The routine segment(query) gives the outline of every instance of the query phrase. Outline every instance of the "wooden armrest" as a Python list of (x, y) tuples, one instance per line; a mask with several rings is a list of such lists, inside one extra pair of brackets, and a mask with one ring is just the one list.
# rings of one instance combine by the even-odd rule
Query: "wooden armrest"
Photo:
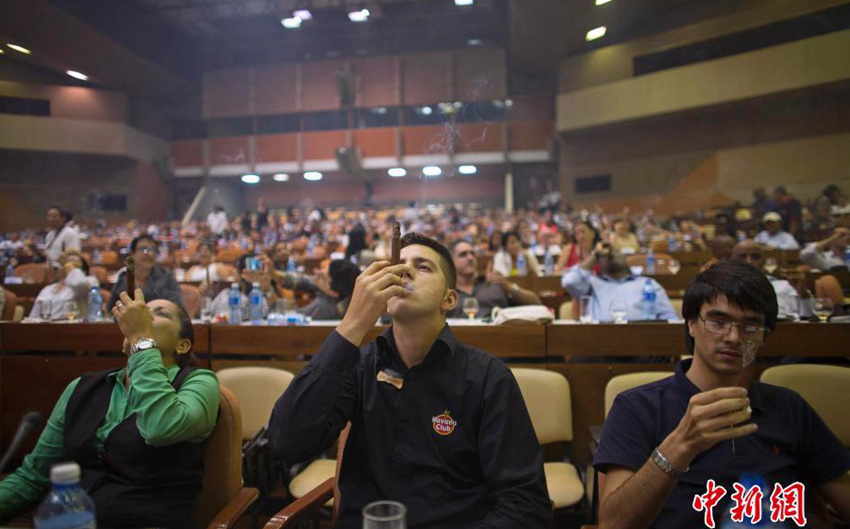
[(251, 505), (255, 502), (259, 495), (259, 490), (255, 488), (243, 487), (207, 526), (207, 529), (228, 529), (234, 526), (238, 520)]
[(595, 525), (584, 525), (583, 524), (582, 529), (597, 529), (597, 526)]
[(333, 497), (334, 491), (335, 476), (328, 479), (305, 495), (295, 501), (274, 515), (264, 527), (264, 529), (280, 529), (294, 526), (319, 509), (329, 500)]

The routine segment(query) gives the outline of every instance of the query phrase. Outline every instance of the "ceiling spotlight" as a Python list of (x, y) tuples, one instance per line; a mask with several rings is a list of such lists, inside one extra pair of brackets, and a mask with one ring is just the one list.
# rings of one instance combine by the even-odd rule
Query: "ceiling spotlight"
[(595, 5), (599, 6), (607, 3), (611, 1), (612, 0), (595, 0)]
[(417, 108), (417, 113), (427, 116), (432, 114), (434, 112), (433, 111), (432, 107), (428, 106), (425, 106)]
[(475, 38), (467, 40), (467, 44), (470, 46), (481, 46), (484, 42), (480, 39)]
[(473, 5), (474, 1), (475, 0), (455, 0), (455, 5), (458, 6), (468, 6)]
[(406, 169), (402, 168), (398, 167), (400, 168), (391, 168), (387, 171), (389, 176), (394, 178), (398, 178), (406, 176), (407, 173)]
[(474, 165), (462, 165), (458, 167), (458, 172), (463, 175), (472, 175), (477, 173), (477, 167)]
[(427, 166), (422, 169), (422, 173), (426, 176), (433, 177), (441, 175), (442, 171), (440, 167), (436, 166)]
[(285, 182), (289, 181), (289, 175), (285, 173), (279, 173), (272, 176), (273, 180), (277, 182)]
[(14, 44), (8, 43), (7, 45), (9, 48), (24, 54), (28, 55), (32, 54), (30, 50), (24, 47)]
[(80, 72), (75, 71), (71, 70), (67, 70), (66, 73), (70, 76), (77, 79), (84, 81), (86, 81), (89, 79), (88, 76)]
[(297, 16), (294, 16), (289, 18), (285, 18), (281, 20), (281, 24), (288, 29), (296, 29), (300, 27), (302, 22), (301, 18)]
[(310, 20), (312, 19), (312, 15), (310, 11), (306, 9), (299, 9), (301, 10), (296, 10), (293, 12), (293, 16), (299, 18), (303, 21)]
[(606, 34), (606, 26), (601, 26), (587, 32), (586, 37), (587, 42), (592, 41), (602, 37)]
[(241, 181), (244, 183), (249, 184), (257, 184), (261, 181), (261, 177), (259, 175), (255, 174), (246, 174), (241, 177)]
[(322, 180), (323, 176), (324, 175), (320, 172), (316, 171), (308, 171), (303, 174), (303, 178), (306, 180), (311, 181), (317, 181)]
[(375, 114), (384, 115), (388, 113), (388, 109), (385, 107), (376, 107), (378, 108), (371, 109), (371, 112)]
[(352, 11), (348, 13), (348, 16), (351, 22), (363, 22), (367, 21), (370, 15), (370, 11), (366, 8), (356, 11)]

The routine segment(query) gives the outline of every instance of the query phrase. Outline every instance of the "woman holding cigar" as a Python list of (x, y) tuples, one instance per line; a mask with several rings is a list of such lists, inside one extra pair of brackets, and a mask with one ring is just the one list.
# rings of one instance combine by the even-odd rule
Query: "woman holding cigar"
[[(171, 301), (182, 306), (183, 302), (179, 285), (174, 278), (170, 269), (166, 269), (156, 266), (157, 252), (157, 241), (149, 235), (143, 234), (133, 239), (130, 245), (130, 255), (133, 259), (135, 266), (135, 283), (134, 288), (142, 290), (147, 300), (163, 299)], [(111, 311), (122, 292), (126, 292), (128, 288), (128, 276), (126, 268), (120, 273), (112, 290), (110, 298), (106, 310)]]

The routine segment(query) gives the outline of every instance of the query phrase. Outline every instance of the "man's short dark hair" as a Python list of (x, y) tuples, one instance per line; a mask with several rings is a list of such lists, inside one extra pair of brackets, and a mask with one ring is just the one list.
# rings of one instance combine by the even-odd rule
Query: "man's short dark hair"
[(339, 295), (339, 299), (345, 299), (351, 296), (353, 292), (356, 280), (360, 273), (359, 267), (348, 260), (339, 259), (331, 261), (328, 271), (330, 282), (330, 288)]
[(472, 246), (472, 242), (471, 244), (468, 240), (461, 238), (453, 241), (448, 247), (449, 253), (453, 256), (455, 252), (456, 247), (460, 245), (461, 244), (467, 244), (471, 246)]
[(141, 241), (145, 240), (149, 241), (157, 248), (158, 244), (154, 237), (149, 234), (141, 234), (133, 239), (130, 244), (130, 251), (131, 253), (135, 252), (138, 245)]
[(422, 245), (431, 248), (440, 255), (440, 261), (439, 265), (445, 278), (448, 289), (456, 289), (457, 274), (451, 253), (444, 245), (433, 239), (421, 234), (414, 232), (409, 232), (401, 238), (401, 248), (411, 245)]
[(502, 248), (504, 249), (507, 245), (508, 239), (513, 236), (522, 244), (522, 239), (517, 231), (507, 231), (502, 234)]
[(764, 315), (766, 332), (770, 333), (775, 329), (777, 321), (778, 305), (775, 290), (765, 274), (749, 264), (739, 261), (723, 261), (712, 266), (694, 277), (688, 285), (683, 302), (682, 311), (685, 322), (685, 341), (689, 352), (693, 355), (695, 343), (688, 330), (688, 322), (699, 318), (702, 306), (706, 303), (713, 303), (719, 295), (725, 296), (729, 303), (741, 309), (755, 312)]

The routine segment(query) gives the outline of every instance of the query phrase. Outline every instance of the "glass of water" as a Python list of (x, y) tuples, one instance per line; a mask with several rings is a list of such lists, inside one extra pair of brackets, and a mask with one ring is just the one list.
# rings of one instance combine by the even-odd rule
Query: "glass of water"
[(615, 299), (610, 304), (610, 313), (614, 319), (614, 323), (621, 324), (627, 321), (625, 318), (628, 312), (628, 308), (625, 300), (619, 299)]
[(583, 296), (579, 300), (580, 304), (579, 308), (580, 322), (584, 324), (590, 323), (593, 321), (592, 308), (592, 296), (587, 295)]
[(210, 321), (212, 316), (212, 299), (208, 296), (202, 296), (200, 302), (200, 316), (203, 321)]
[(37, 313), (42, 321), (50, 321), (52, 318), (52, 305), (51, 300), (38, 300), (37, 303), (38, 309)]
[(67, 301), (64, 306), (65, 315), (69, 321), (74, 322), (79, 314), (79, 307), (76, 301)]
[(377, 501), (369, 504), (362, 510), (363, 518), (363, 529), (406, 529), (406, 507), (399, 502), (386, 500), (384, 501)]

